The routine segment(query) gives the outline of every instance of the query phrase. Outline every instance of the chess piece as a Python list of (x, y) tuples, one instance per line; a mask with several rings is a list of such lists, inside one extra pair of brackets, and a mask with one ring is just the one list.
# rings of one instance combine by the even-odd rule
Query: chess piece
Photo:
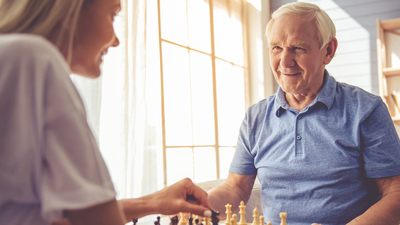
[(217, 211), (212, 211), (212, 214), (211, 219), (212, 225), (218, 225), (219, 219), (218, 217), (220, 213)]
[(240, 216), (240, 220), (238, 224), (239, 225), (247, 225), (247, 223), (245, 219), (245, 207), (247, 206), (245, 206), (243, 201), (242, 200), (239, 207), (240, 211), (239, 212)]
[(198, 215), (195, 216), (195, 221), (196, 225), (200, 225), (202, 220), (202, 217)]
[(175, 217), (170, 218), (171, 222), (170, 225), (177, 225), (178, 223), (178, 216), (173, 216)]
[(237, 215), (235, 214), (233, 214), (231, 220), (231, 225), (237, 225)]
[(226, 212), (226, 220), (225, 225), (231, 225), (231, 213), (232, 213), (231, 209), (232, 205), (228, 204), (226, 206), (225, 204)]
[(253, 219), (254, 217), (252, 225), (260, 225), (259, 221), (258, 220), (258, 209), (256, 208), (254, 208), (253, 213)]
[(260, 222), (260, 225), (264, 225), (264, 216), (261, 215), (259, 218)]
[(268, 222), (267, 225), (272, 225), (272, 222)]
[(282, 212), (281, 214), (280, 212), (281, 224), (279, 225), (287, 225), (286, 221), (287, 213)]
[(135, 218), (132, 220), (133, 224), (134, 225), (136, 225), (138, 221), (139, 220)]
[(203, 218), (205, 219), (205, 225), (210, 225), (210, 218), (208, 217)]
[(158, 216), (157, 217), (157, 224), (160, 225), (160, 218), (162, 217)]
[(181, 212), (180, 215), (180, 219), (178, 223), (178, 225), (187, 225), (186, 214), (187, 213)]
[(188, 219), (189, 221), (189, 225), (193, 225), (193, 218), (191, 213), (189, 213), (189, 219)]

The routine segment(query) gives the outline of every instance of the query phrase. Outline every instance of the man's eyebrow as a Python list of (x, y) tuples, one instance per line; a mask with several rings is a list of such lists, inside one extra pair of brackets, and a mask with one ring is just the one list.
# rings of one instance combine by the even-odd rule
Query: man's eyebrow
[(294, 47), (298, 47), (309, 48), (309, 45), (307, 43), (303, 42), (300, 42), (296, 43), (290, 46)]
[(279, 44), (275, 42), (269, 42), (269, 46), (278, 46)]

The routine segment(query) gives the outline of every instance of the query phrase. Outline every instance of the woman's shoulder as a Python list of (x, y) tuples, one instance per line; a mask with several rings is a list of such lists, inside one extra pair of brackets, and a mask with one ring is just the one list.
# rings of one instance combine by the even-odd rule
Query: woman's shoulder
[(16, 34), (13, 33), (9, 34), (4, 34), (0, 35), (0, 43), (1, 49), (14, 50), (22, 49), (25, 50), (35, 49), (36, 50), (40, 50), (43, 48), (49, 50), (50, 50), (55, 47), (47, 40), (43, 37), (38, 35), (30, 34)]
[(17, 66), (17, 65), (26, 64), (47, 65), (51, 64), (53, 65), (57, 65), (63, 68), (68, 71), (69, 67), (65, 59), (61, 53), (55, 45), (43, 37), (38, 35), (28, 34), (2, 34), (0, 37), (0, 65), (4, 63), (10, 66), (10, 64)]
[(45, 60), (54, 59), (59, 60), (63, 58), (56, 46), (42, 36), (30, 34), (2, 34), (0, 37), (0, 58), (14, 58), (23, 59), (29, 58), (38, 60), (39, 59), (47, 59)]

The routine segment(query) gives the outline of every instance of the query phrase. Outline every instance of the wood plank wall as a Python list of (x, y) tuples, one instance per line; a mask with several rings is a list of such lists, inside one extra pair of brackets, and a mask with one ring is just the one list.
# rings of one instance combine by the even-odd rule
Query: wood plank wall
[[(334, 22), (336, 27), (339, 46), (335, 57), (327, 68), (330, 73), (339, 81), (355, 85), (375, 94), (379, 94), (378, 81), (376, 42), (376, 18), (383, 20), (400, 17), (400, 0), (302, 0), (308, 2), (316, 4), (327, 12)], [(271, 0), (271, 12), (275, 11), (280, 6), (289, 2), (295, 2), (288, 0)]]

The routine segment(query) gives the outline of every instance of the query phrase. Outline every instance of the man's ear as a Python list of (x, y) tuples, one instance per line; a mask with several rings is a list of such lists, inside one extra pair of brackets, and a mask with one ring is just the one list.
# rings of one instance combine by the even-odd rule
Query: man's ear
[(326, 54), (324, 59), (324, 63), (325, 65), (329, 64), (331, 60), (332, 60), (334, 56), (338, 46), (338, 42), (336, 38), (334, 37), (332, 37), (330, 41), (326, 44)]

